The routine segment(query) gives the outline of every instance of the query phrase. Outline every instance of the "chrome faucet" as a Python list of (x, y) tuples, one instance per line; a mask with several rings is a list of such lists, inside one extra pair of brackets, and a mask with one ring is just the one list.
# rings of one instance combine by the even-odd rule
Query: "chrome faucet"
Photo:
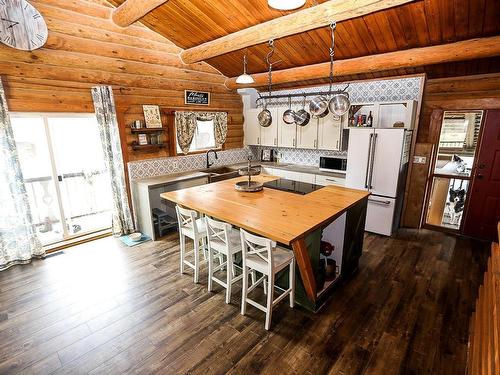
[(211, 149), (206, 152), (206, 167), (207, 169), (214, 164), (214, 162), (210, 163), (209, 160), (209, 153), (213, 151), (216, 161), (218, 158), (217, 152), (213, 149)]

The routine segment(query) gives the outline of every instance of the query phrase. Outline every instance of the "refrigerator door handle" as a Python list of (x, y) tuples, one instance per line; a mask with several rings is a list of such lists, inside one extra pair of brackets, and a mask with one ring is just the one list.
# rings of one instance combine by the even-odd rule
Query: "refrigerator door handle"
[(368, 178), (369, 174), (370, 166), (371, 155), (372, 149), (373, 133), (371, 133), (370, 136), (368, 150), (368, 154), (366, 167), (365, 178), (365, 188), (369, 188)]
[(391, 202), (388, 200), (379, 200), (371, 198), (368, 198), (368, 201), (379, 204), (388, 205), (390, 205)]
[(372, 182), (374, 166), (374, 162), (376, 146), (378, 134), (376, 132), (374, 135), (374, 139), (372, 143), (371, 157), (370, 168), (369, 177), (369, 181), (368, 186), (369, 184), (369, 189), (372, 189), (373, 187)]

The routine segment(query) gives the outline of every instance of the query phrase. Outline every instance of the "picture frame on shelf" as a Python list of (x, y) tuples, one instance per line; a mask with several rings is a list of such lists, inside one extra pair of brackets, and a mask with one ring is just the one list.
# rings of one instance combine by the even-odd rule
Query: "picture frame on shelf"
[(147, 128), (161, 128), (163, 127), (161, 119), (161, 115), (159, 106), (155, 105), (143, 105), (143, 109), (145, 120), (146, 129)]
[(138, 134), (138, 144), (141, 145), (148, 145), (148, 138), (146, 134)]

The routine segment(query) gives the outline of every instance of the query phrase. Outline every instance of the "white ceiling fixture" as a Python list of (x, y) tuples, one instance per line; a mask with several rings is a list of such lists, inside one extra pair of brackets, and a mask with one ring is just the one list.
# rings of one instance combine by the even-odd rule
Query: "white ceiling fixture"
[(247, 64), (246, 53), (244, 56), (244, 65), (243, 74), (241, 74), (238, 78), (237, 76), (236, 83), (239, 84), (250, 84), (254, 83), (254, 80), (251, 75), (247, 74)]
[(292, 10), (297, 9), (303, 6), (306, 2), (306, 0), (268, 0), (268, 5), (273, 8), (275, 9), (282, 10)]

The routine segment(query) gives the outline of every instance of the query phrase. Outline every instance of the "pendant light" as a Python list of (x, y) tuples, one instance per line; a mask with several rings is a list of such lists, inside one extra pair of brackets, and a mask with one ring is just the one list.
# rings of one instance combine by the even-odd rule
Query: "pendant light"
[(247, 63), (246, 52), (244, 55), (244, 65), (243, 74), (237, 77), (236, 82), (238, 84), (250, 84), (254, 83), (254, 80), (251, 75), (247, 74)]
[(306, 0), (268, 0), (268, 5), (273, 8), (279, 10), (292, 10), (297, 9), (303, 6), (306, 2)]

